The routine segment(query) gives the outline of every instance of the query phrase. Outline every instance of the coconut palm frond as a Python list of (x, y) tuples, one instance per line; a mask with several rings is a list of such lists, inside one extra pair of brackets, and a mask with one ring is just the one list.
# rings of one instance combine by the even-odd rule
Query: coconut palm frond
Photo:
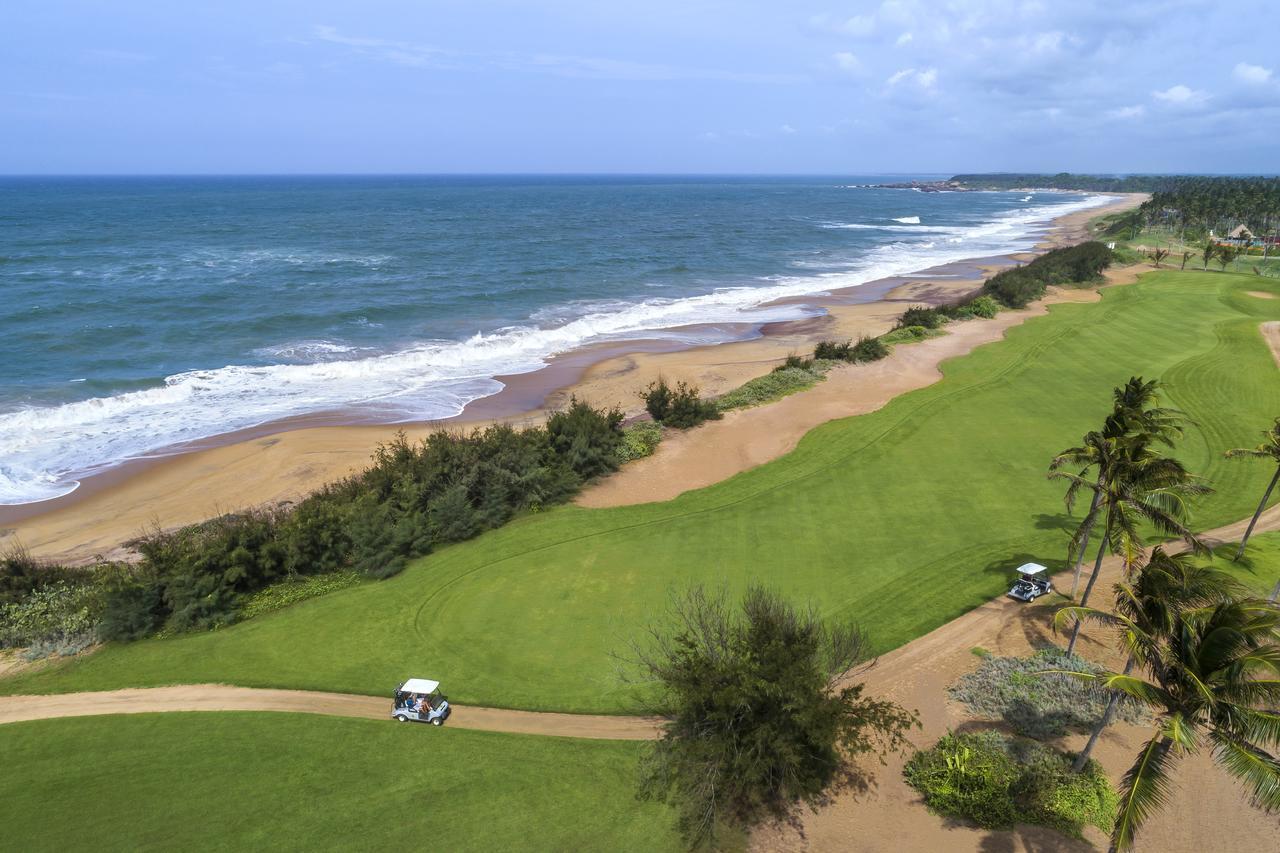
[(1121, 784), (1120, 806), (1112, 834), (1112, 845), (1117, 850), (1127, 850), (1131, 848), (1137, 831), (1149, 816), (1167, 802), (1170, 788), (1169, 778), (1171, 741), (1158, 733), (1144, 747), (1135, 762), (1126, 773)]
[(1213, 731), (1210, 736), (1215, 742), (1214, 757), (1219, 764), (1249, 787), (1255, 804), (1268, 810), (1280, 810), (1280, 761), (1274, 756), (1250, 743), (1233, 737), (1221, 731)]

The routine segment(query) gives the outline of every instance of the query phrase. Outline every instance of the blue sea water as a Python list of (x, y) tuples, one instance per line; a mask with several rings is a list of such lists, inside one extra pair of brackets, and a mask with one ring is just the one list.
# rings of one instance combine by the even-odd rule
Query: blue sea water
[(502, 387), (493, 377), (536, 370), (551, 356), (593, 342), (670, 334), (679, 326), (784, 320), (814, 310), (802, 304), (767, 305), (778, 298), (817, 294), (950, 261), (1027, 249), (1050, 218), (1104, 200), (1056, 193), (927, 193), (859, 187), (886, 177), (845, 176), (836, 178), (463, 177), (0, 178), (0, 504), (26, 503), (67, 493), (86, 475), (188, 442), (290, 417), (340, 411), (386, 422), (445, 418)]

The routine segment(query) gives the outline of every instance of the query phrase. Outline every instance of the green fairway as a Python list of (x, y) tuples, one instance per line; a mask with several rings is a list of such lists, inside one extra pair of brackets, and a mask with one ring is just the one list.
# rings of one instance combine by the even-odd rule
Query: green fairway
[(3, 848), (10, 850), (66, 850), (87, 845), (97, 850), (422, 849), (452, 851), (535, 850), (655, 851), (681, 849), (665, 806), (635, 801), (633, 788), (640, 745), (485, 733), (281, 713), (173, 713), (50, 720), (0, 726), (0, 752), (6, 760), (0, 779), (0, 802), (4, 802)]
[(1131, 286), (1111, 288), (1099, 304), (1065, 304), (1010, 331), (1008, 339), (944, 365), (945, 380), (902, 397), (875, 413), (828, 424), (811, 432), (791, 455), (717, 485), (661, 504), (603, 510), (568, 507), (533, 516), (417, 562), (393, 580), (347, 589), (223, 631), (110, 647), (85, 659), (0, 683), (3, 692), (45, 692), (189, 682), (220, 682), (384, 694), (410, 674), (441, 679), (450, 696), (464, 703), (579, 711), (619, 711), (635, 707), (634, 696), (619, 688), (612, 656), (660, 614), (670, 592), (696, 580), (738, 591), (749, 580), (760, 580), (799, 600), (813, 600), (826, 614), (857, 617), (881, 651), (905, 643), (1005, 590), (1011, 568), (1030, 559), (1061, 568), (1072, 519), (1062, 510), (1062, 485), (1045, 480), (1051, 455), (1075, 443), (1109, 411), (1111, 389), (1136, 373), (1166, 381), (1169, 401), (1196, 421), (1178, 455), (1218, 491), (1198, 505), (1195, 522), (1203, 530), (1252, 513), (1271, 470), (1222, 458), (1227, 447), (1250, 446), (1280, 412), (1280, 374), (1259, 332), (1260, 322), (1280, 319), (1280, 301), (1252, 298), (1247, 291), (1280, 287), (1262, 278), (1217, 274), (1158, 272)]
[(1256, 594), (1265, 597), (1270, 595), (1280, 577), (1280, 531), (1254, 535), (1249, 541), (1245, 556), (1239, 561), (1234, 560), (1239, 543), (1231, 543), (1216, 549), (1214, 567), (1233, 574)]

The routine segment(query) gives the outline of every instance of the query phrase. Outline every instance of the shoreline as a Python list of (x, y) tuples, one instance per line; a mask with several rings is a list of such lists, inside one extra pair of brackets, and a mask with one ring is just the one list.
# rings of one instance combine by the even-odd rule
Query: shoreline
[(1087, 223), (1104, 214), (1136, 206), (1145, 196), (1131, 194), (1105, 205), (1066, 214), (1051, 221), (1034, 252), (959, 261), (818, 296), (785, 300), (814, 306), (826, 313), (802, 319), (756, 325), (685, 327), (688, 332), (729, 337), (727, 342), (698, 345), (671, 339), (640, 339), (587, 346), (552, 358), (544, 368), (525, 374), (496, 377), (505, 384), (501, 392), (469, 403), (460, 415), (447, 420), (396, 424), (366, 423), (340, 413), (278, 421), (196, 442), (164, 456), (130, 461), (83, 479), (74, 492), (42, 502), (0, 507), (0, 547), (22, 546), (37, 556), (75, 563), (128, 557), (121, 543), (151, 528), (169, 529), (249, 507), (295, 502), (323, 484), (365, 469), (375, 447), (402, 430), (413, 440), (441, 428), (470, 429), (497, 422), (532, 425), (576, 395), (598, 406), (617, 406), (630, 416), (642, 410), (637, 392), (660, 375), (700, 386), (704, 395), (717, 396), (765, 373), (792, 352), (803, 352), (821, 338), (853, 338), (884, 333), (909, 304), (949, 302), (977, 289), (995, 270), (1028, 259), (1038, 252), (1081, 241), (1087, 234)]

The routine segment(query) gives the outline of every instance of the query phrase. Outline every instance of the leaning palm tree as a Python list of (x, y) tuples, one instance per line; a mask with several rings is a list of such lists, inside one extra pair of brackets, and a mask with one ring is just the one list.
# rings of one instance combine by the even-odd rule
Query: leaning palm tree
[[(1122, 650), (1129, 652), (1123, 675), (1129, 675), (1136, 661), (1132, 648), (1139, 638), (1129, 630), (1134, 625), (1150, 636), (1169, 636), (1175, 629), (1178, 615), (1183, 608), (1202, 607), (1248, 596), (1247, 588), (1231, 575), (1208, 567), (1188, 553), (1170, 554), (1158, 545), (1138, 572), (1132, 578), (1114, 583), (1115, 604), (1113, 613), (1083, 606), (1062, 608), (1055, 616), (1055, 630), (1068, 620), (1095, 621), (1120, 632)], [(1089, 739), (1072, 766), (1077, 773), (1083, 770), (1101, 734), (1112, 722), (1121, 694), (1111, 693), (1103, 715), (1092, 731)]]
[(1280, 477), (1280, 418), (1277, 418), (1271, 428), (1263, 432), (1264, 441), (1253, 448), (1236, 448), (1226, 452), (1227, 458), (1245, 458), (1264, 459), (1276, 464), (1276, 471), (1269, 483), (1257, 508), (1246, 530), (1234, 559), (1238, 560), (1243, 556), (1248, 541), (1260, 516), (1265, 509), (1271, 495)]
[(1216, 253), (1217, 249), (1216, 241), (1212, 237), (1208, 237), (1202, 249), (1203, 263), (1203, 270), (1207, 271), (1208, 265)]
[[(1103, 535), (1095, 559), (1094, 567), (1081, 599), (1081, 605), (1086, 605), (1101, 572), (1102, 562), (1108, 553), (1121, 558), (1126, 574), (1140, 556), (1144, 545), (1143, 525), (1150, 525), (1157, 533), (1182, 538), (1196, 552), (1206, 551), (1205, 547), (1190, 529), (1188, 499), (1212, 491), (1203, 485), (1177, 460), (1156, 454), (1145, 441), (1114, 442), (1114, 453), (1109, 461), (1107, 479), (1094, 482), (1084, 481), (1080, 486), (1098, 489), (1100, 495), (1092, 519), (1085, 518), (1090, 526), (1100, 520), (1103, 525)], [(1082, 623), (1076, 620), (1067, 649), (1068, 654), (1073, 653)], [(1050, 475), (1074, 483), (1084, 478), (1059, 470)]]
[[(1131, 377), (1126, 383), (1113, 389), (1113, 409), (1104, 422), (1102, 430), (1086, 434), (1081, 445), (1067, 449), (1055, 456), (1050, 465), (1050, 478), (1055, 478), (1055, 472), (1066, 466), (1079, 469), (1079, 475), (1071, 481), (1064, 498), (1068, 512), (1072, 512), (1080, 491), (1087, 488), (1092, 494), (1090, 507), (1069, 545), (1068, 559), (1073, 565), (1074, 573), (1071, 597), (1076, 598), (1082, 566), (1111, 465), (1124, 442), (1135, 441), (1148, 443), (1156, 441), (1172, 447), (1174, 439), (1183, 435), (1184, 414), (1179, 410), (1158, 406), (1161, 383), (1157, 380), (1145, 380), (1141, 377)], [(1097, 478), (1093, 481), (1085, 479), (1090, 470), (1096, 468)]]
[(1255, 599), (1243, 599), (1175, 609), (1167, 629), (1154, 630), (1118, 613), (1113, 618), (1122, 626), (1121, 635), (1142, 675), (1108, 672), (1067, 672), (1070, 676), (1141, 703), (1154, 711), (1153, 733), (1122, 780), (1120, 809), (1111, 836), (1111, 851), (1129, 850), (1141, 825), (1166, 800), (1176, 760), (1208, 742), (1218, 765), (1249, 787), (1256, 804), (1269, 810), (1280, 809), (1280, 760), (1272, 751), (1280, 741), (1280, 665), (1280, 606)]

